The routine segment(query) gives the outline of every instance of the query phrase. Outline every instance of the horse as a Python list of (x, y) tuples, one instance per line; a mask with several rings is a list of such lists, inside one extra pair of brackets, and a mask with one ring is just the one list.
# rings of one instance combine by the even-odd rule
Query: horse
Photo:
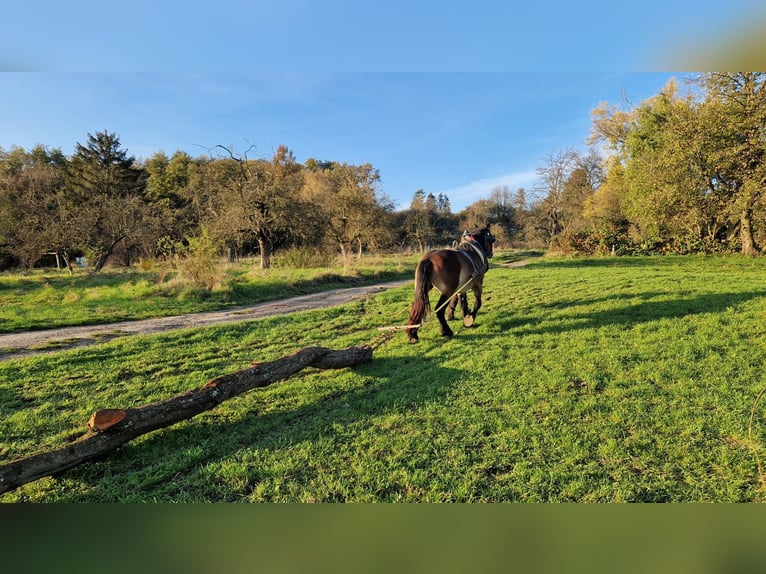
[[(415, 293), (406, 331), (411, 343), (418, 343), (418, 329), (427, 313), (430, 312), (429, 292), (434, 286), (441, 294), (436, 307), (436, 315), (439, 321), (441, 336), (450, 337), (454, 334), (446, 321), (454, 319), (455, 307), (460, 301), (464, 326), (471, 327), (482, 304), (481, 298), (484, 274), (489, 270), (489, 260), (493, 255), (493, 244), (495, 240), (488, 226), (470, 232), (465, 231), (457, 248), (432, 250), (425, 254), (417, 265), (415, 273)], [(467, 294), (469, 287), (473, 292), (475, 301), (473, 310), (469, 312)], [(444, 308), (449, 301), (449, 309)]]

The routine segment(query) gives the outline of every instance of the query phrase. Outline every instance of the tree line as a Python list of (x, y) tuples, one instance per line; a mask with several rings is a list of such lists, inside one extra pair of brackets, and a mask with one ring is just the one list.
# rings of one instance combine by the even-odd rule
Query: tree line
[(546, 217), (542, 231), (551, 247), (564, 252), (595, 253), (699, 253), (740, 252), (750, 256), (759, 253), (766, 240), (766, 73), (702, 73), (685, 77), (687, 89), (683, 93), (677, 81), (672, 80), (656, 95), (632, 107), (603, 103), (593, 110), (590, 143), (602, 145), (602, 153), (590, 153), (592, 160), (568, 152), (552, 156), (538, 172), (541, 176), (541, 204)]
[(86, 144), (77, 144), (72, 157), (39, 144), (29, 151), (16, 146), (9, 151), (0, 150), (0, 262), (5, 269), (14, 265), (30, 268), (47, 254), (71, 269), (75, 258), (85, 257), (96, 272), (112, 257), (128, 264), (140, 257), (161, 258), (181, 253), (196, 238), (204, 237), (232, 259), (255, 253), (260, 257), (261, 267), (268, 267), (275, 249), (302, 246), (335, 250), (345, 257), (364, 249), (387, 248), (397, 242), (393, 204), (379, 189), (380, 174), (371, 164), (353, 165), (340, 162), (309, 160), (300, 165), (286, 146), (280, 146), (270, 159), (254, 159), (217, 145), (218, 154), (193, 157), (179, 150), (170, 157), (160, 151), (141, 163), (122, 149), (118, 135), (104, 131), (88, 135)]
[(46, 258), (71, 271), (76, 261), (86, 260), (93, 271), (100, 271), (108, 260), (127, 265), (141, 258), (159, 259), (182, 255), (190, 249), (201, 245), (233, 260), (245, 256), (257, 255), (262, 268), (268, 268), (275, 250), (299, 248), (335, 253), (346, 259), (367, 250), (424, 249), (434, 245), (448, 245), (459, 236), (461, 228), (474, 227), (493, 220), (509, 230), (509, 239), (518, 226), (511, 222), (508, 189), (494, 191), (496, 204), (483, 200), (454, 215), (448, 197), (417, 190), (408, 209), (396, 211), (390, 198), (380, 191), (380, 172), (369, 163), (358, 165), (310, 158), (301, 165), (287, 147), (281, 144), (271, 158), (253, 158), (220, 145), (195, 158), (180, 150), (169, 157), (161, 151), (140, 162), (122, 147), (117, 134), (103, 131), (88, 135), (85, 144), (77, 143), (71, 157), (41, 144), (28, 151), (20, 147), (0, 151), (0, 268), (20, 267), (31, 268)]
[(499, 188), (455, 214), (446, 195), (415, 191), (408, 208), (396, 211), (393, 201), (380, 190), (380, 172), (369, 163), (357, 165), (311, 158), (301, 164), (284, 144), (269, 158), (255, 158), (220, 145), (195, 158), (179, 150), (169, 157), (161, 151), (140, 162), (126, 152), (116, 134), (105, 131), (90, 134), (69, 158), (59, 149), (38, 145), (31, 149), (0, 150), (0, 269), (18, 266), (30, 268), (46, 256), (71, 269), (75, 258), (85, 257), (94, 271), (100, 270), (109, 259), (128, 264), (140, 258), (176, 257), (201, 240), (228, 258), (257, 255), (263, 268), (270, 266), (274, 251), (291, 248), (322, 250), (348, 258), (368, 250), (419, 249), (451, 244), (465, 228), (491, 223), (499, 240), (507, 245), (545, 247), (565, 253), (738, 252), (755, 255), (766, 242), (766, 73), (705, 73), (686, 77), (688, 89), (684, 94), (673, 80), (660, 93), (634, 106), (603, 103), (593, 110), (588, 151), (566, 150), (552, 153), (537, 170), (538, 181), (532, 190)]

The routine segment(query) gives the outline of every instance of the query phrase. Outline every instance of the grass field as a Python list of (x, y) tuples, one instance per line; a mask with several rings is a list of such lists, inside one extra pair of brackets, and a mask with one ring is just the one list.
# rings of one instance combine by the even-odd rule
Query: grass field
[(94, 324), (216, 310), (234, 306), (248, 305), (337, 288), (391, 281), (409, 277), (418, 255), (379, 257), (369, 256), (358, 261), (354, 259), (349, 267), (340, 266), (300, 269), (278, 266), (261, 271), (252, 261), (239, 264), (222, 264), (218, 272), (222, 277), (220, 284), (211, 290), (197, 288), (177, 270), (167, 267), (153, 266), (149, 269), (129, 268), (108, 268), (97, 274), (79, 270), (73, 277), (63, 272), (37, 270), (25, 273), (0, 273), (0, 333), (15, 332), (66, 326)]
[[(766, 459), (766, 404), (756, 405), (750, 443), (750, 417), (757, 395), (766, 385), (766, 258), (719, 257), (595, 258), (580, 259), (536, 258), (520, 269), (493, 267), (485, 280), (485, 304), (473, 330), (455, 324), (453, 340), (439, 338), (437, 320), (430, 316), (418, 345), (409, 345), (403, 332), (377, 350), (373, 362), (350, 371), (305, 371), (290, 380), (239, 397), (193, 419), (137, 439), (102, 460), (27, 485), (0, 497), (0, 501), (306, 501), (605, 501), (624, 502), (761, 501), (766, 493), (759, 474), (758, 457)], [(404, 324), (413, 291), (408, 285), (347, 306), (227, 326), (122, 339), (83, 349), (0, 363), (0, 462), (60, 445), (83, 434), (89, 414), (100, 408), (137, 406), (197, 387), (215, 376), (286, 355), (309, 344), (341, 348), (375, 340), (378, 326)], [(500, 253), (494, 263), (510, 259)]]

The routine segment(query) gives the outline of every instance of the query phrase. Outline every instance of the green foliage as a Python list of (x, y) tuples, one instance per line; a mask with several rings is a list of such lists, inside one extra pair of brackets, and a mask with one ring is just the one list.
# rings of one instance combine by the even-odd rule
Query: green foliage
[(766, 237), (766, 229), (763, 225), (764, 202), (763, 191), (766, 187), (766, 75), (759, 73), (706, 73), (695, 78), (700, 91), (679, 95), (676, 83), (671, 81), (657, 96), (647, 99), (630, 112), (602, 106), (594, 114), (594, 135), (613, 144), (622, 166), (610, 165), (618, 170), (607, 193), (602, 193), (596, 205), (586, 206), (593, 216), (602, 218), (617, 205), (631, 227), (634, 236), (643, 239), (659, 237), (662, 245), (677, 253), (698, 252), (712, 253), (730, 250), (735, 244), (744, 254), (753, 255), (759, 251), (758, 246)]
[[(348, 371), (305, 371), (288, 381), (238, 397), (196, 418), (140, 438), (103, 459), (30, 484), (0, 498), (3, 502), (306, 501), (729, 502), (763, 501), (764, 491), (755, 456), (766, 457), (766, 423), (762, 405), (756, 412), (749, 441), (750, 415), (766, 369), (764, 260), (735, 257), (538, 258), (523, 268), (493, 267), (486, 279), (486, 301), (473, 330), (457, 326), (452, 340), (439, 338), (436, 320), (425, 323), (420, 345), (410, 345), (401, 333), (375, 351), (374, 362)], [(112, 341), (95, 347), (0, 363), (0, 456), (5, 460), (62, 444), (80, 435), (90, 414), (98, 408), (140, 405), (200, 386), (212, 377), (283, 356), (309, 344), (342, 348), (375, 340), (378, 326), (401, 323), (412, 298), (409, 285), (342, 307), (219, 327)], [(500, 261), (514, 259), (513, 254), (497, 254)]]
[(275, 267), (300, 268), (305, 269), (333, 267), (337, 260), (337, 254), (326, 249), (320, 249), (309, 247), (295, 247), (278, 252), (272, 263)]
[(177, 259), (178, 266), (184, 276), (188, 278), (195, 287), (208, 292), (222, 285), (224, 276), (221, 270), (220, 246), (211, 235), (207, 229), (203, 227), (198, 237), (187, 237), (188, 246), (183, 255)]
[(122, 149), (116, 133), (96, 132), (67, 159), (60, 150), (45, 148), (0, 150), (0, 269), (16, 264), (30, 268), (47, 252), (69, 262), (86, 251), (98, 271), (110, 255), (126, 264), (141, 258), (168, 257), (187, 236), (199, 236), (203, 226), (220, 241), (231, 259), (258, 254), (263, 268), (270, 266), (272, 253), (307, 246), (323, 246), (339, 252), (348, 266), (352, 255), (397, 246), (423, 248), (452, 244), (463, 229), (491, 223), (500, 242), (507, 245), (548, 246), (565, 253), (642, 252), (653, 242), (661, 253), (720, 253), (737, 249), (753, 256), (766, 240), (766, 73), (708, 73), (689, 77), (696, 89), (682, 95), (675, 81), (631, 109), (603, 103), (593, 111), (590, 143), (605, 142), (609, 155), (603, 158), (593, 149), (586, 153), (569, 150), (550, 153), (528, 200), (526, 190), (500, 187), (453, 215), (448, 197), (417, 190), (408, 209), (397, 212), (381, 187), (381, 174), (372, 164), (310, 159), (300, 165), (286, 145), (280, 145), (270, 159), (251, 157), (218, 144), (219, 157), (195, 157), (177, 150), (170, 158), (161, 150), (140, 163)]

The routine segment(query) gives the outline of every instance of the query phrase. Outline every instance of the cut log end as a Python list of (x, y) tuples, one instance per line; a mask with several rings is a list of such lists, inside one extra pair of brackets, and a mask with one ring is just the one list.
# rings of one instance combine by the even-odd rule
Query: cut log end
[(100, 432), (108, 429), (125, 419), (127, 412), (125, 409), (103, 409), (93, 413), (88, 422), (88, 429), (93, 432)]
[(61, 448), (28, 456), (8, 463), (0, 463), (0, 495), (34, 480), (62, 472), (82, 463), (100, 456), (139, 436), (193, 417), (202, 412), (213, 408), (223, 401), (253, 389), (266, 386), (289, 377), (309, 366), (324, 369), (335, 369), (353, 366), (368, 362), (372, 359), (373, 348), (367, 344), (338, 351), (317, 347), (309, 347), (288, 356), (253, 367), (214, 378), (201, 387), (148, 405), (124, 409), (102, 409), (93, 413), (88, 422), (89, 433)]

